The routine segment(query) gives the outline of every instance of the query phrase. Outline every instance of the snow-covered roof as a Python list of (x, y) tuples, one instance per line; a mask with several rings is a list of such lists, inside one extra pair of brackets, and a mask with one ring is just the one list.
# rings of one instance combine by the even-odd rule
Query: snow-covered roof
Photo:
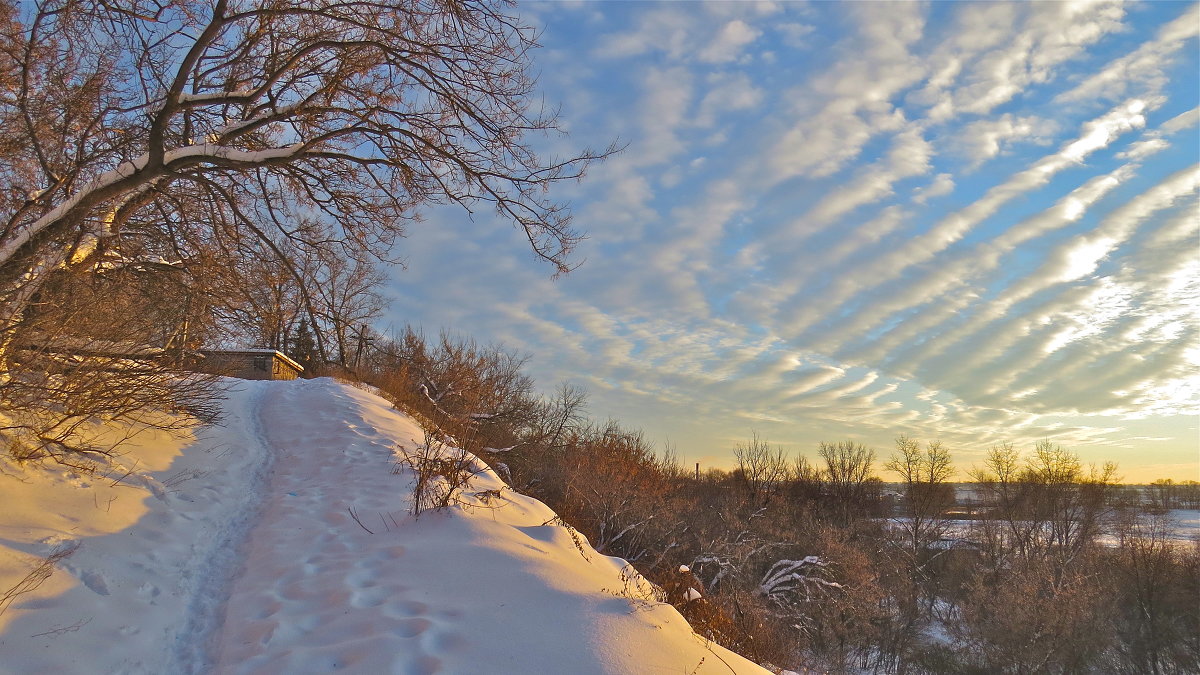
[(246, 348), (242, 349), (210, 349), (202, 350), (203, 354), (265, 354), (273, 355), (297, 369), (299, 371), (303, 371), (304, 367), (294, 360), (277, 350), (266, 348)]
[(75, 352), (82, 354), (101, 354), (107, 356), (114, 356), (130, 357), (141, 356), (145, 357), (158, 355), (164, 353), (164, 349), (133, 341), (123, 340), (109, 340), (87, 337), (67, 335), (51, 335), (35, 332), (26, 339), (32, 346), (60, 351)]

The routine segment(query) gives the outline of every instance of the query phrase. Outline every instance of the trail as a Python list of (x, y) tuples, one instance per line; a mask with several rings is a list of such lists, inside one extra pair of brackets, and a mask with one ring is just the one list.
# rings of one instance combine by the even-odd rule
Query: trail
[[(465, 505), (423, 514), (417, 521), (408, 512), (411, 501), (411, 473), (395, 470), (397, 453), (415, 450), (424, 434), (414, 421), (377, 396), (327, 379), (284, 383), (263, 401), (260, 416), (273, 465), (259, 517), (248, 532), (241, 569), (230, 590), (216, 638), (212, 671), (219, 674), (348, 672), (429, 675), (436, 673), (570, 673), (574, 675), (612, 675), (634, 673), (719, 673), (764, 671), (734, 654), (697, 639), (675, 608), (629, 597), (624, 561), (601, 555), (562, 526), (550, 525), (556, 514), (539, 501), (513, 492), (491, 471), (478, 475), (463, 498)], [(485, 503), (472, 494), (490, 494)]]
[[(246, 537), (256, 517), (272, 459), (259, 422), (262, 406), (280, 391), (280, 383), (225, 381), (222, 420), (188, 434), (142, 433), (123, 445), (112, 469), (92, 474), (54, 466), (7, 467), (8, 475), (0, 475), (0, 564), (14, 549), (36, 557), (67, 545), (75, 550), (46, 581), (0, 616), (0, 674), (83, 673), (163, 674), (211, 672), (210, 638), (217, 634), (231, 582), (238, 574)], [(126, 428), (115, 428), (115, 437), (126, 437)], [(19, 576), (29, 563), (12, 567)], [(12, 586), (12, 576), (0, 586)]]
[(203, 562), (196, 571), (184, 628), (176, 637), (176, 646), (169, 672), (195, 674), (211, 672), (215, 656), (215, 642), (219, 635), (233, 582), (240, 570), (249, 534), (261, 519), (263, 498), (276, 455), (266, 437), (262, 416), (265, 402), (282, 397), (284, 390), (275, 382), (244, 382), (239, 384), (250, 391), (241, 410), (235, 410), (223, 423), (231, 427), (241, 426), (249, 432), (247, 436), (250, 446), (236, 450), (261, 458), (251, 469), (243, 500), (238, 508), (229, 509), (229, 521), (209, 539), (196, 544), (209, 546)]
[[(216, 646), (215, 671), (224, 673), (277, 672), (311, 672), (348, 667), (363, 672), (396, 672), (397, 659), (386, 652), (416, 654), (402, 672), (433, 672), (433, 661), (424, 651), (402, 643), (419, 638), (433, 623), (425, 616), (429, 606), (405, 598), (405, 587), (385, 571), (406, 551), (398, 539), (381, 547), (377, 539), (357, 524), (349, 513), (352, 508), (380, 538), (390, 535), (388, 519), (404, 520), (403, 480), (396, 476), (393, 489), (374, 489), (392, 468), (394, 438), (363, 422), (361, 409), (346, 397), (337, 397), (327, 382), (290, 382), (263, 403), (260, 418), (265, 424), (264, 439), (275, 460), (275, 468), (265, 486), (261, 514), (248, 534), (241, 575), (233, 582)], [(370, 637), (374, 643), (369, 651), (387, 662), (362, 663), (364, 650), (355, 648), (355, 641)], [(402, 425), (401, 434), (417, 435), (415, 425)], [(396, 642), (394, 651), (385, 647), (387, 642)]]
[(130, 675), (354, 672), (404, 675), (568, 673), (580, 675), (763, 673), (755, 664), (697, 637), (673, 606), (646, 600), (624, 561), (595, 552), (583, 537), (560, 525), (553, 511), (537, 500), (514, 492), (490, 469), (476, 475), (451, 507), (411, 516), (413, 477), (408, 469), (397, 470), (397, 455), (415, 451), (424, 435), (416, 422), (376, 395), (329, 379), (282, 382), (230, 382), (222, 423), (199, 429), (194, 439), (148, 436), (129, 448), (124, 465), (140, 467), (123, 487), (64, 469), (30, 470), (0, 483), (8, 500), (0, 514), (0, 555), (40, 556), (60, 544), (77, 545), (78, 549), (46, 583), (0, 619), (0, 675), (121, 673)]

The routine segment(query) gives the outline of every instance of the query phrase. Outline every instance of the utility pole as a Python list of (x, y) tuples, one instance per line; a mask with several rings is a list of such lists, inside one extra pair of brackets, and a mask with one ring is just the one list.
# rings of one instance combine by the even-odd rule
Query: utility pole
[(366, 324), (362, 324), (359, 331), (358, 338), (354, 360), (354, 366), (353, 370), (357, 373), (359, 368), (359, 363), (361, 354), (368, 339), (367, 336), (367, 330), (368, 328)]

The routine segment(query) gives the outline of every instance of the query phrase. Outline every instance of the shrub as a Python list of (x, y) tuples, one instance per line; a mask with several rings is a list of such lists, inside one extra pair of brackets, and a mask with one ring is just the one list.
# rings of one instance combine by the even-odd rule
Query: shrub
[(416, 517), (430, 509), (443, 509), (460, 502), (461, 494), (470, 484), (474, 477), (486, 470), (486, 465), (464, 450), (447, 446), (434, 435), (427, 432), (421, 445), (411, 452), (401, 451), (401, 457), (394, 472), (398, 473), (405, 467), (413, 474), (413, 499), (410, 512)]

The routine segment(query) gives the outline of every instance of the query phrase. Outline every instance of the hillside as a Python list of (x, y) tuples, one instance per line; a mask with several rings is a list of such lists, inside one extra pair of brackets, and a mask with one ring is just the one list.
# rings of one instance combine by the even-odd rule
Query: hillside
[[(489, 470), (475, 477), (460, 506), (411, 516), (413, 474), (397, 461), (420, 446), (423, 435), (417, 424), (371, 393), (324, 379), (292, 382), (230, 382), (224, 421), (180, 440), (148, 432), (126, 445), (118, 464), (94, 475), (0, 462), (0, 593), (27, 585), (0, 616), (0, 673), (360, 672), (365, 673), (757, 673), (764, 669), (694, 635), (674, 607), (645, 600), (640, 580), (621, 560), (597, 554), (581, 537), (554, 523), (556, 514), (536, 500), (512, 492)], [(61, 554), (51, 577), (36, 585), (38, 561)]]

